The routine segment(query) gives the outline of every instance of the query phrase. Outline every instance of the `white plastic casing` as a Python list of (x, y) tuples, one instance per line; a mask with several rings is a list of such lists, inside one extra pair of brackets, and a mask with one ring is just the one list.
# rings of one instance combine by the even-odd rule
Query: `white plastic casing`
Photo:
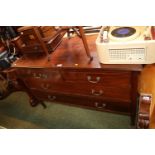
[[(98, 37), (96, 41), (97, 51), (99, 59), (100, 62), (106, 64), (150, 64), (155, 63), (155, 40), (151, 39), (152, 40), (144, 40), (144, 38), (146, 35), (152, 38), (151, 34), (150, 27), (144, 27), (140, 26), (142, 27), (135, 27), (138, 33), (139, 33), (136, 38), (131, 39), (131, 37), (130, 36), (129, 40), (125, 38), (125, 40), (112, 38), (109, 37), (109, 42), (100, 42), (100, 32), (98, 36)], [(103, 31), (101, 28), (101, 32)]]

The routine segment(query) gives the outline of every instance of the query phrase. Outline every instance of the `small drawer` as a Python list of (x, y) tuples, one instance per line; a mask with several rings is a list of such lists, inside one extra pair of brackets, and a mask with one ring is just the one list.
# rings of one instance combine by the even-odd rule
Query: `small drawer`
[(72, 71), (62, 71), (62, 76), (64, 80), (64, 81), (69, 82), (81, 82), (85, 83), (86, 82), (90, 84), (101, 84), (105, 86), (120, 86), (118, 87), (125, 86), (129, 86), (130, 84), (131, 76), (131, 72), (125, 71), (110, 71), (94, 72), (88, 72)]
[(58, 70), (42, 69), (34, 69), (30, 68), (32, 69), (18, 69), (17, 72), (18, 76), (23, 79), (24, 77), (24, 79), (27, 78), (39, 79), (49, 81), (49, 80), (54, 81), (62, 80), (61, 75)]

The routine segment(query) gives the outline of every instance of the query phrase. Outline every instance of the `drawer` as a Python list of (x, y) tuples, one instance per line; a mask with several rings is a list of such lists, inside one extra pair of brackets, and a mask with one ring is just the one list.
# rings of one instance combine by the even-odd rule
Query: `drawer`
[(87, 85), (88, 86), (77, 84), (79, 85), (72, 85), (72, 94), (76, 94), (90, 96), (100, 99), (102, 99), (102, 98), (107, 100), (114, 101), (123, 101), (123, 102), (125, 101), (130, 102), (131, 100), (131, 88), (129, 87), (121, 87), (105, 86), (101, 86), (95, 85), (97, 86)]
[(115, 100), (120, 101), (128, 101), (128, 103), (131, 99), (131, 88), (129, 87), (124, 87), (102, 86), (90, 84), (76, 83), (58, 82), (58, 83), (50, 81), (51, 82), (45, 81), (41, 81), (36, 79), (28, 80), (27, 79), (23, 81), (25, 81), (25, 85), (29, 88), (47, 92), (56, 92), (64, 94), (70, 94), (82, 96), (91, 96), (95, 98), (101, 98), (106, 99), (111, 101)]
[(66, 92), (72, 92), (73, 87), (72, 84), (69, 84), (61, 82), (62, 81), (57, 81), (57, 82), (52, 80), (48, 81), (48, 80), (37, 79), (31, 78), (32, 79), (28, 78), (30, 79), (25, 79), (23, 80), (26, 86), (31, 89), (35, 89), (43, 91), (52, 91), (63, 92), (61, 93)]
[(39, 99), (45, 101), (57, 102), (61, 102), (62, 104), (66, 104), (70, 105), (83, 107), (97, 110), (106, 111), (113, 111), (117, 112), (128, 113), (130, 110), (130, 103), (126, 102), (111, 102), (103, 100), (99, 100), (91, 98), (74, 96), (64, 95), (58, 94), (53, 92), (49, 93), (46, 93), (42, 91), (38, 91), (31, 89), (32, 93)]
[(31, 69), (25, 68), (21, 68), (23, 69), (18, 69), (17, 72), (18, 77), (19, 77), (23, 79), (29, 78), (38, 79), (49, 81), (49, 80), (52, 81), (57, 81), (62, 80), (61, 75), (59, 71), (59, 70), (43, 69), (39, 69), (29, 68)]
[(107, 86), (129, 86), (130, 84), (131, 76), (131, 72), (127, 71), (111, 71), (93, 72), (89, 72), (71, 71), (62, 71), (62, 73), (61, 74), (64, 80), (64, 81), (69, 82), (81, 82), (85, 83), (85, 82), (93, 84), (101, 84)]

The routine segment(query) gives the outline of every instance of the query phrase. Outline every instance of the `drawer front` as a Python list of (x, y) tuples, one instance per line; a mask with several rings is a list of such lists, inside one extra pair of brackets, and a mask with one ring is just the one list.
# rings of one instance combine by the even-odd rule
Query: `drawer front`
[(64, 81), (69, 82), (86, 82), (92, 84), (101, 84), (105, 86), (120, 86), (118, 87), (125, 86), (129, 86), (130, 84), (131, 76), (131, 72), (125, 71), (110, 71), (94, 72), (89, 72), (71, 71), (62, 71), (62, 73), (61, 73), (64, 80)]
[(118, 100), (116, 101), (125, 101), (130, 102), (131, 100), (131, 91), (130, 87), (116, 87), (104, 86), (100, 85), (102, 86), (95, 85), (97, 86), (89, 85), (84, 85), (77, 83), (79, 84), (72, 85), (72, 94), (76, 94), (90, 96), (100, 99), (106, 99), (111, 101), (115, 100), (114, 101)]
[(125, 113), (129, 113), (130, 109), (130, 103), (120, 102), (108, 102), (103, 100), (99, 100), (90, 98), (73, 96), (65, 95), (58, 94), (53, 92), (49, 93), (46, 93), (42, 91), (38, 91), (31, 89), (32, 92), (35, 96), (41, 100), (46, 101), (57, 102), (61, 102), (61, 103), (70, 105), (84, 107), (93, 109), (97, 110), (106, 111), (112, 111)]
[(131, 98), (131, 94), (130, 91), (131, 91), (130, 87), (110, 87), (90, 84), (76, 83), (58, 82), (58, 83), (50, 81), (51, 82), (46, 81), (42, 81), (37, 79), (27, 80), (27, 79), (23, 81), (25, 81), (25, 85), (29, 88), (47, 92), (56, 92), (64, 94), (69, 94), (85, 96), (89, 96), (101, 99), (106, 99), (111, 101), (115, 100), (120, 101), (125, 101), (130, 102)]
[(18, 69), (17, 72), (18, 77), (22, 78), (23, 79), (38, 79), (46, 81), (60, 81), (62, 80), (61, 75), (59, 71), (59, 70), (43, 69), (32, 69), (24, 68), (22, 69)]
[(73, 87), (72, 84), (62, 83), (64, 82), (58, 81), (57, 82), (52, 80), (51, 81), (36, 79), (32, 78), (30, 79), (25, 79), (23, 80), (26, 86), (31, 89), (34, 89), (47, 92), (50, 91), (54, 91), (62, 93), (68, 92), (72, 92)]

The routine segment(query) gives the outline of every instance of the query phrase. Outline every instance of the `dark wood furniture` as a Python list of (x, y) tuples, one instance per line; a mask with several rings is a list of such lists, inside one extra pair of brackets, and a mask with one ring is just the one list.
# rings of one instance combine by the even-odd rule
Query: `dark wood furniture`
[(33, 26), (32, 26), (23, 26), (18, 29), (18, 31), (20, 34), (20, 36), (13, 39), (13, 43), (14, 42), (16, 46), (23, 55), (26, 55), (34, 53), (38, 54), (39, 53), (43, 53), (47, 55), (49, 57), (51, 52), (55, 50), (60, 43), (65, 32), (63, 33), (60, 31), (59, 30), (57, 31), (52, 27)]
[(16, 81), (15, 85), (20, 91), (20, 89), (28, 93), (30, 97), (30, 102), (33, 107), (40, 103), (44, 105), (42, 102), (46, 100), (51, 101), (57, 101), (66, 104), (88, 108), (96, 110), (120, 113), (130, 115), (133, 125), (135, 122), (137, 106), (138, 93), (137, 89), (138, 77), (142, 69), (142, 65), (104, 65), (99, 63), (96, 51), (95, 41), (97, 36), (93, 35), (94, 36), (87, 36), (87, 40), (89, 45), (89, 48), (94, 59), (91, 62), (85, 53), (85, 49), (83, 48), (81, 40), (77, 37), (71, 38), (70, 40), (64, 39), (60, 46), (56, 50), (55, 52), (51, 53), (51, 61), (47, 61), (46, 56), (42, 55), (33, 55), (29, 57), (25, 55), (15, 62), (12, 66), (16, 73), (14, 81)]

